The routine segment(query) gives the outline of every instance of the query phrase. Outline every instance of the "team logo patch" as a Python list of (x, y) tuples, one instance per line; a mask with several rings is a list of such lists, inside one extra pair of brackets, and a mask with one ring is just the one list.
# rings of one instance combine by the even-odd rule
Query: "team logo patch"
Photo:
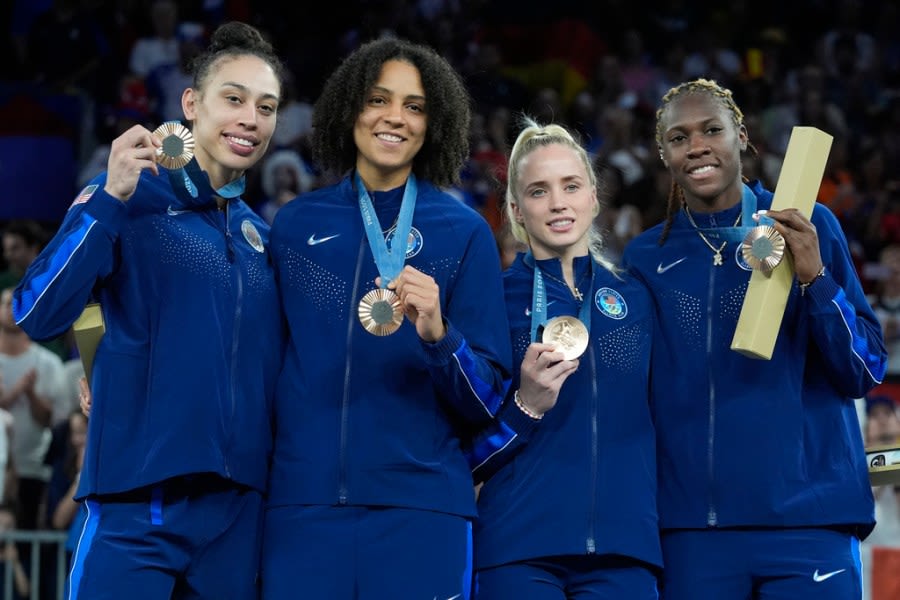
[[(412, 258), (420, 252), (423, 246), (423, 239), (422, 235), (415, 227), (411, 227), (407, 240), (406, 253), (405, 255), (406, 259)], [(391, 249), (394, 236), (396, 231), (396, 227), (392, 227), (387, 233), (385, 240), (387, 248)]]
[(622, 319), (626, 316), (628, 311), (626, 302), (620, 293), (611, 288), (603, 287), (596, 292), (595, 297), (595, 305), (601, 313), (610, 318), (618, 320)]
[(70, 209), (76, 205), (86, 203), (92, 196), (98, 188), (98, 184), (92, 184), (85, 187), (76, 197), (70, 206)]
[(249, 220), (244, 220), (241, 225), (241, 230), (244, 237), (248, 244), (262, 254), (265, 250), (264, 245), (260, 235), (253, 223)]
[(752, 271), (753, 269), (746, 260), (743, 255), (742, 249), (742, 245), (740, 244), (736, 244), (735, 255), (735, 261), (738, 266), (742, 269), (746, 271)]

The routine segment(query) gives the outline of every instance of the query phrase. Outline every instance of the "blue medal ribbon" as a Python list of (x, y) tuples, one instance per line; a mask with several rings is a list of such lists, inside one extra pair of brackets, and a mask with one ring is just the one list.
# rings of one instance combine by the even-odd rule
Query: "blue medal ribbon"
[(389, 283), (398, 276), (404, 265), (405, 261), (407, 242), (410, 230), (417, 197), (417, 185), (415, 175), (411, 172), (406, 183), (392, 245), (395, 247), (389, 249), (369, 195), (361, 178), (357, 172), (355, 176), (360, 210), (366, 234), (381, 280), (381, 288), (386, 288)]
[(230, 199), (241, 196), (245, 190), (247, 179), (243, 176), (216, 190), (213, 189), (208, 176), (200, 167), (195, 158), (192, 158), (184, 168), (167, 170), (170, 182), (174, 190), (186, 207), (198, 206), (197, 198), (202, 199), (199, 204), (203, 204), (214, 194), (226, 199)]
[[(547, 322), (547, 301), (543, 275), (532, 253), (527, 251), (524, 258), (525, 264), (533, 267), (534, 271), (531, 316), (531, 342), (538, 342), (538, 330)], [(589, 333), (590, 331), (591, 309), (593, 302), (593, 259), (590, 259), (588, 270), (591, 283), (587, 294), (584, 294), (578, 317)]]
[(711, 239), (718, 239), (730, 242), (742, 242), (748, 233), (757, 226), (770, 225), (774, 224), (774, 219), (763, 215), (759, 215), (759, 222), (754, 224), (753, 215), (756, 211), (757, 203), (757, 199), (751, 188), (747, 185), (743, 183), (742, 198), (742, 213), (741, 226), (705, 228), (696, 229)]

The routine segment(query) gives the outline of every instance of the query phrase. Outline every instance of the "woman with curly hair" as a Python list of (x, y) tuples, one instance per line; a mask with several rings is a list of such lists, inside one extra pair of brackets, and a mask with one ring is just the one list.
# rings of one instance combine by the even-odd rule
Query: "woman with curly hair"
[(488, 224), (480, 215), (440, 189), (455, 182), (468, 152), (469, 97), (454, 69), (430, 48), (395, 39), (380, 39), (358, 47), (332, 74), (314, 108), (314, 156), (322, 170), (341, 175), (340, 181), (302, 196), (279, 210), (273, 225), (273, 256), (290, 334), (289, 348), (276, 399), (276, 437), (264, 534), (263, 597), (269, 600), (296, 597), (298, 587), (306, 599), (469, 598), (471, 577), (471, 521), (476, 513), (471, 474), (459, 440), (464, 434), (490, 424), (507, 388), (511, 354), (497, 249)]

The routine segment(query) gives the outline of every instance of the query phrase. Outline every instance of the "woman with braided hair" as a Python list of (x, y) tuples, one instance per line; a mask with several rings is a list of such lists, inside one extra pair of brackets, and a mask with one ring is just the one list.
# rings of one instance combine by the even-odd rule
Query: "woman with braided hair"
[[(758, 182), (743, 181), (740, 152), (753, 150), (742, 114), (729, 91), (713, 81), (700, 79), (680, 84), (665, 95), (657, 115), (656, 140), (660, 156), (673, 178), (666, 220), (637, 237), (625, 251), (625, 265), (646, 282), (657, 304), (659, 331), (653, 346), (652, 403), (658, 443), (658, 502), (664, 565), (663, 596), (668, 600), (694, 600), (698, 598), (790, 600), (804, 598), (844, 600), (862, 597), (859, 543), (874, 527), (874, 506), (854, 402), (882, 380), (887, 360), (879, 325), (863, 293), (838, 221), (827, 208), (817, 203), (809, 220), (796, 209), (770, 210), (773, 195)], [(735, 234), (753, 226), (763, 210), (791, 253), (796, 274), (771, 361), (754, 360), (729, 349), (752, 269)]]

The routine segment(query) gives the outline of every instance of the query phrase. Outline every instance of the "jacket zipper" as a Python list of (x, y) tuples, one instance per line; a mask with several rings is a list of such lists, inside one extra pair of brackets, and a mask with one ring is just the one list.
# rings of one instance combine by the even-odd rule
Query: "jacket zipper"
[[(714, 497), (715, 477), (714, 467), (715, 445), (715, 427), (716, 415), (715, 386), (712, 367), (707, 366), (709, 401), (708, 436), (707, 442), (708, 474), (708, 503), (707, 526), (716, 528), (718, 520)], [(710, 265), (709, 270), (709, 279), (707, 305), (707, 327), (706, 338), (707, 356), (709, 359), (712, 355), (713, 314), (715, 271), (719, 266)]]
[[(352, 355), (350, 351), (352, 338), (352, 334), (356, 316), (351, 306), (348, 315), (346, 342), (346, 353), (341, 412), (341, 427), (339, 439), (339, 479), (338, 498), (339, 504), (344, 505), (348, 503), (349, 490), (347, 484), (347, 455), (350, 383), (352, 366)], [(359, 284), (365, 247), (367, 242), (364, 235), (360, 242), (354, 278), (354, 283), (351, 298), (356, 299), (359, 294)]]
[[(599, 441), (598, 420), (599, 416), (598, 397), (598, 376), (593, 346), (589, 344), (588, 353), (592, 372), (591, 381), (592, 385), (591, 402), (591, 493), (588, 533), (586, 541), (586, 553), (591, 554), (596, 553), (595, 530), (595, 521), (597, 497), (599, 450)], [(593, 301), (586, 297), (584, 301)]]

